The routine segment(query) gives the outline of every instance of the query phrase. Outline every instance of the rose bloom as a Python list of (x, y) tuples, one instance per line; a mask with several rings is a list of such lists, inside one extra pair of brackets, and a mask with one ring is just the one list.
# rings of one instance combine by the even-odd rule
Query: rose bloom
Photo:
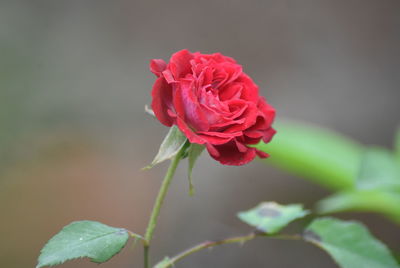
[(243, 165), (254, 159), (256, 155), (263, 158), (267, 157), (267, 154), (249, 146), (262, 140), (267, 144), (276, 132), (271, 126), (275, 116), (275, 109), (267, 103), (265, 99), (259, 95), (259, 88), (248, 75), (243, 72), (242, 67), (233, 59), (218, 53), (210, 54), (192, 53), (187, 50), (182, 50), (173, 54), (168, 64), (163, 59), (152, 59), (150, 65), (151, 71), (158, 77), (152, 89), (152, 108), (159, 121), (166, 126), (176, 125), (181, 130), (191, 143), (195, 143), (205, 145), (210, 155), (221, 163), (228, 165)]

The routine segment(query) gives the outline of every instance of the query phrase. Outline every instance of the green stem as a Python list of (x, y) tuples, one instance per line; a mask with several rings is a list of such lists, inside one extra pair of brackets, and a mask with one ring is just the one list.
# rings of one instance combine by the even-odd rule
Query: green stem
[(301, 235), (275, 235), (267, 236), (263, 233), (252, 233), (242, 236), (238, 236), (225, 239), (217, 241), (208, 241), (204, 242), (186, 250), (171, 258), (170, 258), (168, 263), (166, 264), (165, 268), (173, 266), (177, 262), (186, 257), (192, 254), (207, 248), (213, 247), (219, 245), (227, 244), (238, 243), (242, 244), (257, 237), (264, 237), (280, 239), (289, 240), (297, 240), (301, 239)]
[(256, 234), (252, 233), (244, 236), (239, 236), (225, 239), (217, 241), (206, 241), (193, 247), (186, 250), (175, 256), (170, 259), (170, 263), (165, 267), (169, 267), (180, 260), (192, 254), (202, 250), (208, 248), (219, 245), (235, 243), (244, 243), (249, 240), (251, 240), (257, 236)]
[(148, 268), (150, 267), (149, 258), (149, 247), (148, 243), (145, 243), (144, 246), (144, 268)]
[(158, 194), (151, 214), (144, 238), (144, 267), (149, 268), (150, 264), (149, 260), (150, 260), (149, 252), (150, 242), (152, 239), (153, 235), (157, 222), (159, 214), (167, 192), (174, 175), (177, 167), (181, 159), (184, 152), (185, 152), (186, 146), (183, 146), (177, 154), (172, 160), (164, 179)]

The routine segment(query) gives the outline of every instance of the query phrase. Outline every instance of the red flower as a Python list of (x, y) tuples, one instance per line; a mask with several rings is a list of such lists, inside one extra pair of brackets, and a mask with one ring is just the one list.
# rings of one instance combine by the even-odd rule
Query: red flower
[(218, 53), (210, 54), (192, 53), (187, 50), (182, 50), (172, 55), (169, 64), (160, 59), (151, 60), (150, 70), (158, 77), (153, 87), (152, 94), (152, 108), (159, 121), (167, 126), (177, 125), (191, 143), (204, 144), (212, 157), (223, 164), (232, 165), (243, 165), (254, 159), (256, 155), (265, 159), (268, 155), (246, 145), (256, 144), (262, 139), (267, 144), (276, 132), (271, 126), (275, 116), (275, 109), (267, 103), (263, 97), (259, 96), (258, 87), (249, 76), (244, 73), (241, 66), (233, 59)]

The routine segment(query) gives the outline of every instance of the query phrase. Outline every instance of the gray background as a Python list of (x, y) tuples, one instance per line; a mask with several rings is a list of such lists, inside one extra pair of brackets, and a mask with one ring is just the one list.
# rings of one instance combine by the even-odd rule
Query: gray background
[[(400, 123), (399, 91), (400, 2), (396, 0), (356, 1), (210, 1), (163, 1), (159, 0), (137, 1), (0, 1), (0, 267), (34, 267), (41, 246), (64, 225), (74, 220), (91, 219), (143, 233), (153, 201), (166, 168), (166, 163), (146, 172), (139, 170), (151, 160), (167, 130), (164, 126), (144, 114), (143, 105), (150, 102), (150, 92), (154, 78), (147, 68), (150, 58), (168, 58), (174, 52), (184, 48), (205, 53), (221, 52), (238, 60), (259, 85), (262, 93), (277, 109), (278, 115), (320, 124), (341, 132), (364, 143), (391, 146), (395, 126)], [(153, 259), (160, 259), (202, 241), (249, 232), (249, 228), (236, 219), (235, 212), (249, 208), (264, 200), (275, 200), (281, 203), (302, 202), (309, 207), (329, 193), (321, 188), (256, 161), (243, 167), (221, 166), (204, 153), (194, 171), (196, 194), (193, 198), (187, 196), (186, 163), (180, 167), (163, 210), (154, 241)], [(336, 267), (327, 255), (312, 246), (299, 242), (258, 239), (242, 246), (230, 245), (199, 253), (180, 263), (175, 267)], [(358, 214), (346, 215), (340, 217), (362, 219), (383, 240), (400, 253), (399, 228), (381, 217)], [(142, 267), (141, 247), (127, 247), (121, 254), (101, 267)], [(78, 260), (59, 267), (98, 267), (85, 260)]]

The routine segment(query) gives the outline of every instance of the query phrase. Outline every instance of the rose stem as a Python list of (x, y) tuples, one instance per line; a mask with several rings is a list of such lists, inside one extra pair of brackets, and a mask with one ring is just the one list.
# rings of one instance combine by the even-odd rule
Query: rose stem
[(150, 258), (149, 254), (150, 242), (153, 236), (154, 231), (156, 226), (158, 217), (167, 192), (174, 175), (177, 167), (185, 151), (186, 147), (187, 146), (183, 146), (177, 154), (172, 160), (163, 181), (156, 199), (150, 218), (146, 231), (144, 238), (144, 268), (149, 268), (150, 266), (149, 260)]
[(173, 266), (177, 262), (186, 257), (192, 254), (207, 248), (213, 247), (219, 245), (227, 244), (238, 243), (242, 244), (257, 237), (263, 237), (280, 239), (289, 240), (300, 240), (302, 237), (299, 235), (267, 235), (263, 233), (258, 232), (254, 232), (247, 235), (242, 236), (238, 236), (225, 239), (216, 241), (207, 241), (199, 244), (182, 252), (175, 256), (169, 259), (169, 262), (164, 266), (165, 268)]

